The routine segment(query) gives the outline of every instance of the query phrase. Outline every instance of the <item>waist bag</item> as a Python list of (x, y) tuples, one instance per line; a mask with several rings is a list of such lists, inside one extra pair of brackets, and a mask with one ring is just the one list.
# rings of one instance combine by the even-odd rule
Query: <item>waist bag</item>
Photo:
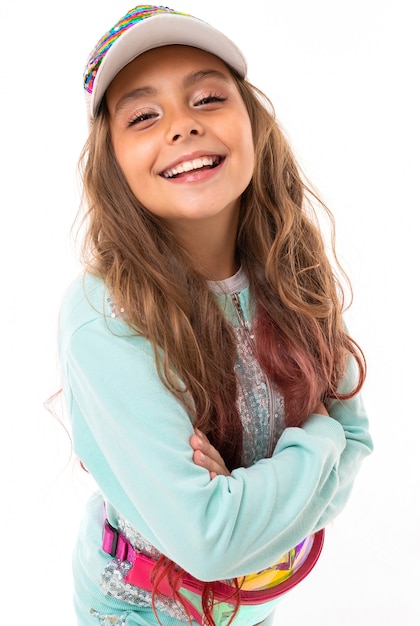
[[(275, 599), (290, 590), (305, 578), (313, 568), (317, 561), (322, 550), (324, 538), (324, 528), (306, 538), (286, 554), (272, 566), (259, 572), (238, 578), (240, 605), (258, 605)], [(102, 548), (106, 553), (123, 561), (128, 561), (133, 564), (124, 581), (147, 591), (152, 591), (151, 574), (157, 561), (135, 550), (125, 537), (105, 519), (103, 530)], [(191, 593), (201, 597), (205, 583), (185, 572), (176, 584), (176, 590), (183, 596), (190, 611), (195, 620), (201, 623), (203, 617), (191, 601)], [(230, 580), (214, 582), (212, 587), (214, 600), (222, 603), (235, 604), (237, 598), (238, 590)], [(168, 597), (174, 598), (174, 591), (166, 576), (159, 581), (156, 591)], [(188, 592), (184, 596), (183, 591)]]

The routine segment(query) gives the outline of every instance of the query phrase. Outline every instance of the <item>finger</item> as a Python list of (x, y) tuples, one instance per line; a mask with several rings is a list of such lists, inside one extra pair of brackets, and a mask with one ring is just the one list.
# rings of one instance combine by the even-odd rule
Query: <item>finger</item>
[(194, 462), (209, 471), (211, 479), (218, 475), (230, 476), (230, 473), (226, 467), (223, 458), (214, 446), (209, 441), (205, 434), (198, 429), (194, 428), (195, 433), (190, 439), (190, 444), (193, 449), (193, 458)]
[(190, 445), (195, 449), (199, 450), (199, 449), (203, 450), (207, 454), (212, 455), (212, 449), (215, 450), (215, 449), (210, 442), (205, 434), (198, 429), (194, 427), (194, 434), (190, 438)]
[(203, 441), (201, 437), (196, 434), (195, 434), (190, 437), (190, 444), (194, 451), (195, 450), (201, 450), (203, 447)]
[(224, 463), (221, 464), (216, 461), (202, 452), (196, 449), (193, 454), (193, 460), (195, 464), (205, 469), (210, 473), (210, 477), (212, 478), (217, 475), (222, 475), (229, 476), (230, 474), (226, 467), (225, 467)]
[(192, 444), (193, 449), (202, 451), (206, 455), (218, 464), (224, 465), (223, 459), (217, 449), (211, 444), (206, 435), (197, 429), (195, 429), (195, 435), (192, 436)]

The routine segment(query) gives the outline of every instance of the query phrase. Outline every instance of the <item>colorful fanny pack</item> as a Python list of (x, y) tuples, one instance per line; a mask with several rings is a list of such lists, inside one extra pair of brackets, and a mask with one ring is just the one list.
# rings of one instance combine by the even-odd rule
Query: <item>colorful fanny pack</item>
[[(291, 550), (272, 566), (257, 573), (244, 576), (238, 579), (239, 589), (240, 605), (258, 605), (275, 599), (290, 590), (305, 578), (313, 568), (317, 561), (322, 550), (324, 538), (323, 529), (306, 538)], [(105, 519), (103, 531), (102, 549), (108, 554), (121, 560), (133, 563), (124, 580), (128, 583), (147, 591), (153, 591), (150, 577), (155, 564), (155, 560), (135, 550), (126, 538)], [(185, 572), (176, 584), (176, 591), (182, 595), (195, 620), (201, 623), (203, 617), (191, 601), (191, 593), (201, 596), (205, 583)], [(215, 602), (234, 604), (237, 597), (237, 588), (228, 580), (216, 582), (212, 588)], [(159, 582), (157, 591), (166, 596), (174, 598), (174, 591), (167, 578), (163, 577)]]

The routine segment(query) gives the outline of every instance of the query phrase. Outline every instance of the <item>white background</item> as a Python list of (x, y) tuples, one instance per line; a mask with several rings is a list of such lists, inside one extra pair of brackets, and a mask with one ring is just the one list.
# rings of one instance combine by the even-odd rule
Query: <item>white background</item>
[[(267, 0), (261, 3), (218, 0), (206, 2), (176, 1), (170, 7), (196, 14), (233, 37), (249, 58), (249, 78), (269, 95), (304, 169), (336, 216), (339, 255), (353, 283), (356, 298), (346, 320), (367, 354), (369, 374), (364, 394), (377, 450), (364, 465), (347, 508), (328, 531), (325, 550), (314, 573), (284, 600), (275, 624), (323, 626), (419, 625), (420, 612), (417, 594), (420, 550), (419, 381), (418, 243), (420, 110), (419, 85), (419, 5), (417, 0), (355, 0), (347, 3), (331, 0)], [(80, 269), (70, 231), (79, 204), (76, 164), (86, 133), (81, 75), (86, 57), (98, 38), (131, 6), (124, 1), (92, 0), (68, 2), (1, 2), (0, 150), (1, 154), (1, 398), (1, 505), (2, 623), (72, 626), (70, 552), (89, 485), (71, 458), (71, 443), (59, 423), (43, 408), (43, 402), (59, 388), (55, 341), (58, 309), (64, 289)]]

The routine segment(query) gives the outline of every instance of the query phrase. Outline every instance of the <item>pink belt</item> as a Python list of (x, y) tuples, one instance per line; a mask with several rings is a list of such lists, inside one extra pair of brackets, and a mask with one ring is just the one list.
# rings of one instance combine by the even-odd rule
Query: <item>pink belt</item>
[[(323, 529), (305, 539), (272, 567), (256, 574), (243, 577), (240, 581), (240, 605), (258, 605), (274, 599), (293, 588), (308, 575), (316, 563), (322, 550), (324, 538)], [(102, 548), (106, 553), (123, 561), (131, 562), (132, 566), (125, 578), (126, 582), (147, 591), (152, 591), (153, 587), (150, 578), (153, 569), (156, 564), (155, 560), (135, 550), (127, 539), (105, 519), (103, 531)], [(218, 581), (212, 585), (215, 601), (232, 603), (232, 598), (236, 598), (237, 590), (227, 581)], [(185, 572), (175, 583), (175, 590), (182, 593), (182, 589), (201, 595), (204, 583)], [(158, 583), (156, 591), (170, 597), (174, 597), (174, 589), (165, 575)], [(201, 624), (202, 616), (192, 604), (185, 598), (192, 615)]]

